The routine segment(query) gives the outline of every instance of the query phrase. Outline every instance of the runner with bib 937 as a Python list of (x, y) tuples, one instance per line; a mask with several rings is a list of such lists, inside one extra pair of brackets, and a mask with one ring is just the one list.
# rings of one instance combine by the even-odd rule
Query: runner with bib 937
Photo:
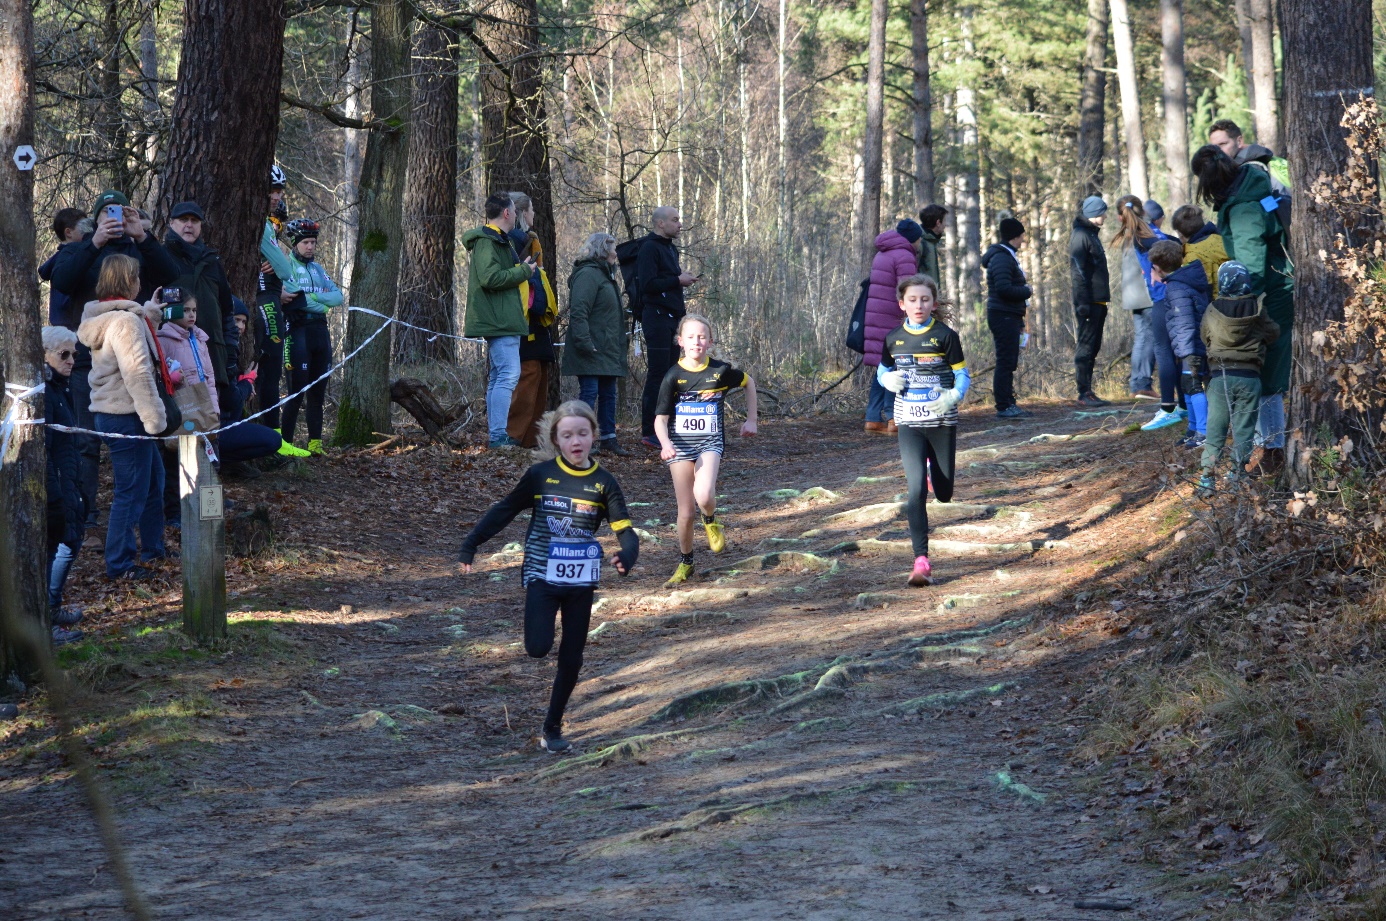
[(882, 386), (896, 394), (893, 406), (899, 445), (908, 485), (906, 508), (915, 562), (908, 580), (913, 587), (933, 584), (928, 552), (927, 494), (930, 482), (938, 502), (950, 502), (954, 490), (957, 408), (971, 384), (958, 333), (946, 325), (948, 305), (940, 300), (937, 282), (922, 273), (901, 280), (896, 287), (899, 305), (906, 317), (905, 323), (886, 336), (877, 376)]
[(608, 521), (622, 548), (608, 561), (624, 577), (637, 562), (639, 541), (630, 522), (625, 499), (616, 479), (590, 457), (598, 426), (594, 411), (582, 401), (569, 401), (540, 418), (536, 455), (545, 459), (529, 468), (509, 495), (493, 505), (465, 538), (460, 554), (460, 572), (470, 573), (478, 547), (500, 532), (522, 511), (532, 511), (524, 546), (522, 582), (526, 590), (524, 639), (526, 651), (533, 658), (544, 658), (552, 648), (555, 635), (555, 616), (561, 612), (562, 634), (554, 682), (540, 746), (553, 754), (568, 751), (572, 746), (561, 734), (564, 711), (578, 678), (589, 627), (594, 594), (602, 569), (602, 551), (594, 536), (603, 520)]
[(688, 313), (679, 323), (676, 341), (683, 355), (663, 379), (656, 405), (654, 426), (661, 448), (661, 457), (670, 468), (678, 504), (677, 527), (681, 560), (673, 576), (665, 584), (668, 588), (686, 581), (693, 573), (693, 530), (695, 511), (701, 513), (711, 552), (720, 553), (725, 547), (724, 527), (715, 519), (717, 479), (724, 447), (724, 405), (727, 392), (743, 386), (746, 391), (746, 420), (739, 431), (743, 437), (757, 434), (757, 406), (755, 384), (750, 375), (708, 355), (714, 340), (711, 324), (705, 317)]

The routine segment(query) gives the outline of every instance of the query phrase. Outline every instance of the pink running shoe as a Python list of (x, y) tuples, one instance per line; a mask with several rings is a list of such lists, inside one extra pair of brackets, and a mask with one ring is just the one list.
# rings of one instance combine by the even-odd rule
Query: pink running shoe
[(908, 581), (911, 586), (920, 587), (934, 584), (931, 575), (931, 565), (926, 555), (922, 555), (916, 558), (913, 569)]

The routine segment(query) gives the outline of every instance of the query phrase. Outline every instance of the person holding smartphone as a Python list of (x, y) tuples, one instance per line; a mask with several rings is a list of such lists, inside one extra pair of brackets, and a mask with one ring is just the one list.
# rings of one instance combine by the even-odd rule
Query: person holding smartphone
[[(53, 288), (68, 298), (63, 316), (52, 317), (53, 323), (77, 331), (85, 305), (98, 299), (96, 289), (105, 261), (115, 255), (128, 256), (138, 264), (138, 289), (134, 299), (140, 303), (146, 302), (157, 288), (174, 282), (179, 273), (178, 266), (154, 235), (145, 231), (137, 210), (121, 192), (107, 189), (92, 203), (91, 214), (96, 226), (78, 242), (69, 243), (59, 250), (52, 267), (51, 282)], [(97, 525), (97, 487), (102, 442), (96, 435), (77, 435), (78, 449), (81, 456), (81, 491), (87, 513), (87, 529)], [(88, 380), (92, 367), (91, 351), (79, 341), (70, 382), (73, 405), (79, 427), (95, 431), (95, 419), (91, 409), (92, 389)]]

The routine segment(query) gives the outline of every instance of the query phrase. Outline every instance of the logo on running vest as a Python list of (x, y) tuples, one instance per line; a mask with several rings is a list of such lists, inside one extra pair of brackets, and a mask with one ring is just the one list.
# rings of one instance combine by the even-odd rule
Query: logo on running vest
[(547, 515), (546, 522), (552, 536), (557, 538), (576, 537), (592, 537), (592, 532), (588, 529), (575, 525), (569, 517), (559, 518)]
[(572, 513), (572, 500), (567, 497), (544, 495), (541, 500), (541, 509), (545, 512), (557, 512), (568, 514)]

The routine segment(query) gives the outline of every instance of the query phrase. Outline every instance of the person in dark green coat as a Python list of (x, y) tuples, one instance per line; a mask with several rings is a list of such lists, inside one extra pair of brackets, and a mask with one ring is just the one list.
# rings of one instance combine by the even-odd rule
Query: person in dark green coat
[(616, 279), (618, 261), (615, 237), (605, 233), (595, 233), (588, 237), (569, 277), (569, 322), (562, 364), (562, 375), (578, 377), (580, 398), (597, 412), (601, 434), (593, 453), (600, 449), (619, 456), (629, 454), (617, 443), (616, 410), (618, 381), (628, 375), (627, 350), (629, 318), (623, 307)]
[(490, 448), (519, 446), (508, 434), (507, 425), (513, 392), (521, 377), (520, 340), (529, 334), (528, 308), (530, 279), (536, 264), (532, 257), (521, 261), (508, 236), (516, 221), (515, 206), (508, 194), (492, 194), (484, 205), (487, 225), (465, 232), (462, 241), (471, 256), (464, 336), (486, 338), (488, 354), (488, 379), (486, 397)]
[(944, 236), (945, 218), (948, 212), (946, 208), (936, 204), (930, 204), (920, 212), (920, 225), (924, 231), (921, 241), (921, 248), (918, 259), (918, 267), (920, 272), (928, 275), (941, 285), (938, 250)]
[(1251, 276), (1251, 294), (1263, 297), (1265, 314), (1282, 330), (1279, 339), (1269, 347), (1261, 371), (1262, 393), (1256, 438), (1262, 450), (1258, 465), (1265, 474), (1275, 474), (1284, 464), (1284, 435), (1286, 428), (1284, 395), (1288, 391), (1291, 373), (1294, 320), (1294, 283), (1285, 230), (1274, 212), (1278, 204), (1272, 193), (1270, 175), (1261, 163), (1249, 162), (1239, 166), (1219, 148), (1210, 144), (1197, 151), (1190, 164), (1198, 182), (1200, 196), (1217, 210), (1218, 226), (1228, 257), (1245, 265)]

